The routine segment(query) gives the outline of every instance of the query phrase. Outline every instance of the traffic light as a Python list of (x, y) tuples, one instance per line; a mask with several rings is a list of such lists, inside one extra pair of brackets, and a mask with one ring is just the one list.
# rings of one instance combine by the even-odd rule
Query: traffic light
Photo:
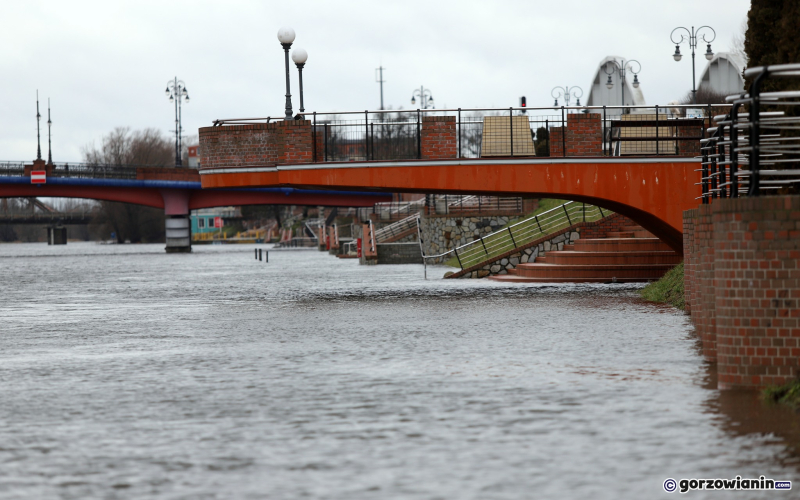
[[(526, 106), (526, 98), (525, 96), (521, 96), (520, 99), (520, 107), (523, 108), (527, 107)], [(526, 111), (524, 108), (521, 113), (525, 113)]]

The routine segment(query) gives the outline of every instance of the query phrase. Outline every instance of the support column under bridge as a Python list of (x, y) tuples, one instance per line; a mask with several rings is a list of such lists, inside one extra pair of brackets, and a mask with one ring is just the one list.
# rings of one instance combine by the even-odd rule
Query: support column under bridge
[(166, 245), (165, 249), (167, 253), (186, 253), (191, 252), (191, 229), (189, 203), (190, 195), (189, 190), (162, 189), (161, 192), (164, 202), (165, 218), (165, 235)]

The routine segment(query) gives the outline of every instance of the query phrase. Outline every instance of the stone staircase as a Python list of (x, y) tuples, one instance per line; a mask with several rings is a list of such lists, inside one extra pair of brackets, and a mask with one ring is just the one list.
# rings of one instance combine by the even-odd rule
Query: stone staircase
[(572, 245), (565, 245), (562, 251), (549, 251), (543, 256), (538, 256), (533, 263), (520, 264), (506, 275), (496, 275), (487, 278), (495, 281), (533, 283), (608, 283), (645, 282), (657, 280), (681, 261), (681, 256), (639, 225), (626, 225), (615, 231), (608, 231), (605, 238), (579, 239)]

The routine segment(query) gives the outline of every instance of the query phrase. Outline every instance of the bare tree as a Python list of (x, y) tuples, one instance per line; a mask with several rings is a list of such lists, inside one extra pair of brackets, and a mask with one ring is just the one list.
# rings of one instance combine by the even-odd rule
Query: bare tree
[[(85, 162), (94, 165), (109, 165), (113, 166), (132, 165), (166, 167), (174, 165), (174, 152), (172, 143), (155, 129), (151, 128), (131, 132), (129, 127), (118, 127), (101, 139), (101, 144), (98, 148), (93, 144), (84, 147), (82, 151)], [(162, 210), (130, 204), (102, 201), (99, 213), (94, 222), (107, 235), (113, 232), (118, 242), (130, 241), (134, 243), (164, 241), (164, 219)]]
[(741, 21), (739, 30), (731, 36), (730, 52), (741, 59), (747, 65), (749, 59), (745, 50), (745, 36), (748, 26), (747, 16)]

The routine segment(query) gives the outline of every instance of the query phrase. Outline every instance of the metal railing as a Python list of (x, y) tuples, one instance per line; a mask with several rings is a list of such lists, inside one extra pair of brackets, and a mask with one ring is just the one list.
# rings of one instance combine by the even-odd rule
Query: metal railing
[(15, 177), (24, 175), (24, 166), (25, 166), (23, 162), (11, 162), (8, 161), (4, 162), (0, 162), (0, 176), (11, 176)]
[[(596, 206), (571, 201), (511, 225), (485, 236), (476, 236), (475, 240), (440, 254), (434, 255), (422, 255), (425, 261), (434, 259), (440, 262), (453, 258), (462, 270), (493, 259), (499, 256), (547, 235), (569, 227), (579, 222), (591, 222), (607, 216), (613, 213)], [(421, 248), (424, 244), (421, 240)]]
[(58, 222), (67, 223), (84, 223), (89, 221), (98, 213), (94, 210), (84, 211), (66, 212), (29, 213), (19, 212), (4, 212), (0, 211), (0, 223), (7, 224), (32, 224)]
[[(81, 163), (56, 163), (47, 166), (49, 177), (60, 178), (112, 179), (120, 179), (133, 180), (137, 179), (137, 173), (139, 168), (172, 168), (168, 166), (154, 165), (116, 165)], [(23, 162), (10, 162), (0, 162), (0, 176), (7, 176), (16, 177), (25, 175), (24, 171), (26, 164)], [(191, 170), (182, 168), (181, 170)]]
[[(531, 108), (459, 108), (436, 110), (389, 110), (341, 112), (309, 112), (300, 114), (311, 122), (312, 130), (313, 158), (315, 162), (423, 159), (424, 118), (430, 116), (452, 116), (455, 122), (456, 158), (602, 156), (632, 155), (643, 156), (684, 155), (698, 156), (697, 141), (705, 136), (715, 109), (730, 108), (730, 104), (710, 105), (675, 105), (663, 106), (570, 106)], [(249, 124), (282, 119), (267, 117), (214, 120), (214, 126)], [(571, 122), (587, 119), (586, 114), (593, 115), (594, 130), (587, 135), (585, 128), (579, 138), (574, 138)], [(592, 144), (587, 148), (587, 137)]]
[(732, 106), (728, 113), (715, 116), (716, 127), (709, 128), (710, 137), (702, 141), (701, 181), (702, 201), (705, 205), (717, 198), (735, 198), (741, 195), (758, 196), (761, 192), (776, 191), (792, 187), (796, 188), (800, 181), (800, 119), (795, 111), (800, 104), (800, 90), (762, 92), (762, 85), (769, 78), (800, 80), (800, 63), (752, 68), (745, 71), (745, 78), (754, 78), (748, 92), (729, 96), (727, 100)]
[(381, 228), (375, 231), (375, 239), (376, 243), (382, 243), (392, 238), (402, 234), (408, 232), (416, 227), (417, 223), (418, 214), (414, 214), (399, 221)]

